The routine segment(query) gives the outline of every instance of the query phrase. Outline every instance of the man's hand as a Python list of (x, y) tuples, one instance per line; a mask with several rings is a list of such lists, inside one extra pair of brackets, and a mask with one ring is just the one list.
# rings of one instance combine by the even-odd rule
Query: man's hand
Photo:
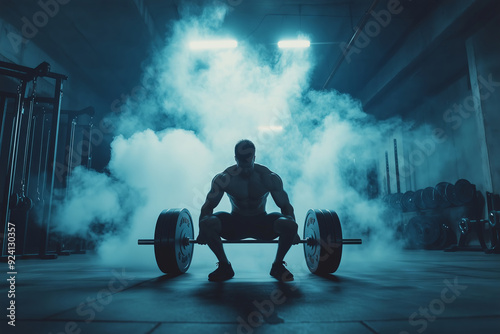
[(299, 235), (297, 234), (296, 234), (292, 242), (293, 245), (299, 244), (299, 243), (301, 239)]
[(208, 242), (207, 238), (201, 234), (200, 233), (196, 239), (197, 242), (202, 245), (206, 245)]
[(209, 216), (203, 216), (200, 220), (199, 222), (200, 228), (199, 234), (196, 240), (199, 244), (204, 245), (208, 243), (208, 239), (206, 235), (207, 234), (203, 232), (205, 231), (201, 228), (201, 226), (208, 217)]

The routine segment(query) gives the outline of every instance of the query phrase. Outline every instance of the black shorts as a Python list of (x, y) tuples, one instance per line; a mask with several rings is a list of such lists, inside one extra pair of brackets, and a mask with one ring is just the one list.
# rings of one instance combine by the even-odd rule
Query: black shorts
[(280, 236), (274, 230), (274, 222), (278, 219), (285, 216), (283, 214), (275, 212), (270, 214), (264, 213), (254, 216), (246, 216), (234, 213), (222, 212), (213, 213), (221, 222), (221, 237), (227, 240), (238, 240), (246, 238), (252, 238), (266, 240), (272, 240)]

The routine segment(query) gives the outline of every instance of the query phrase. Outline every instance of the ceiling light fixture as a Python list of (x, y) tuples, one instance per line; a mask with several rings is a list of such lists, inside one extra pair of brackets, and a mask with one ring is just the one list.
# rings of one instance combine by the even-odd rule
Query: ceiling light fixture
[(231, 40), (227, 39), (229, 40), (207, 40), (191, 41), (189, 44), (189, 48), (193, 50), (215, 49), (223, 49), (236, 48), (238, 44), (236, 40)]
[(278, 47), (281, 48), (305, 48), (310, 47), (310, 41), (308, 40), (304, 40), (300, 39), (302, 40), (283, 40), (278, 42)]

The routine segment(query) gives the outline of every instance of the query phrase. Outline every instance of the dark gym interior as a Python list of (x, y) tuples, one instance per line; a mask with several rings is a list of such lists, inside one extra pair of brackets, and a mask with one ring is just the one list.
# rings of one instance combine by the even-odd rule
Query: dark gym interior
[[(500, 145), (500, 1), (492, 0), (108, 0), (0, 0), (0, 159), (1, 333), (476, 333), (500, 331)], [(236, 275), (223, 282), (210, 282), (206, 276), (217, 268), (217, 259), (207, 245), (197, 244), (201, 207), (216, 183), (213, 177), (235, 163), (235, 143), (246, 138), (255, 144), (255, 161), (279, 175), (293, 209), (301, 240), (285, 256), (286, 267), (294, 274), (294, 281), (282, 282), (269, 275), (279, 240), (225, 240), (224, 249)], [(274, 192), (267, 199), (266, 212), (281, 211)], [(225, 194), (215, 211), (232, 211), (230, 199)]]

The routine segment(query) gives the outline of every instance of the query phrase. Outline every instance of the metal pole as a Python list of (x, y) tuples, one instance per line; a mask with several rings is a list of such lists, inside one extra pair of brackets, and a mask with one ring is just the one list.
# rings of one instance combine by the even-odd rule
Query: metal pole
[(0, 96), (0, 105), (2, 109), (2, 116), (0, 128), (0, 157), (1, 155), (2, 147), (5, 124), (6, 120), (7, 106), (7, 98), (4, 96)]
[(92, 116), (89, 125), (89, 133), (88, 148), (88, 152), (86, 165), (88, 169), (90, 169), (92, 165), (92, 134), (94, 126), (93, 123), (93, 118)]
[(30, 142), (31, 138), (30, 137), (32, 129), (31, 130), (33, 118), (34, 101), (36, 92), (36, 83), (37, 79), (35, 76), (32, 86), (32, 92), (31, 97), (29, 101), (29, 108), (26, 131), (24, 152), (23, 163), (22, 175), (21, 179), (22, 195), (23, 197), (27, 196), (28, 192), (27, 187), (29, 183), (27, 179), (29, 179), (29, 175), (31, 164), (31, 159), (30, 155), (32, 146)]
[(23, 81), (18, 89), (17, 102), (17, 108), (14, 129), (14, 137), (12, 149), (12, 159), (10, 163), (10, 171), (9, 175), (10, 179), (9, 184), (9, 197), (12, 193), (15, 185), (15, 179), (17, 168), (17, 160), (19, 151), (20, 137), (20, 133), (22, 125), (22, 116), (24, 113), (24, 97), (26, 89), (26, 82)]
[(396, 178), (397, 188), (397, 193), (399, 193), (401, 192), (400, 187), (400, 182), (399, 169), (398, 158), (397, 145), (397, 141), (398, 140), (394, 139), (394, 147), (395, 165)]
[[(7, 251), (7, 229), (8, 223), (10, 216), (10, 206), (11, 184), (8, 175), (6, 178), (6, 183), (4, 187), (4, 199), (5, 197), (3, 208), (4, 226), (4, 239), (2, 251), (2, 256), (5, 256)], [(16, 119), (15, 116), (12, 120), (11, 133), (9, 145), (9, 153), (7, 162), (9, 163), (12, 158), (13, 142), (14, 142), (15, 128)]]
[(390, 180), (390, 171), (389, 166), (388, 153), (386, 150), (385, 155), (386, 170), (387, 186), (387, 194), (389, 194), (391, 193)]
[(71, 122), (70, 124), (68, 121), (68, 127), (70, 130), (69, 143), (68, 148), (67, 165), (68, 171), (67, 169), (66, 182), (66, 186), (65, 193), (67, 197), (67, 195), (69, 190), (71, 173), (73, 168), (74, 150), (75, 133), (76, 127), (76, 117), (74, 117)]
[(29, 150), (29, 161), (26, 174), (26, 185), (25, 194), (26, 198), (24, 200), (29, 202), (31, 205), (27, 209), (25, 221), (24, 236), (23, 244), (22, 249), (22, 255), (26, 254), (26, 250), (28, 230), (29, 215), (28, 211), (30, 210), (33, 205), (33, 199), (29, 198), (30, 180), (31, 170), (33, 159), (33, 151), (34, 143), (36, 128), (36, 116), (32, 116), (33, 122), (31, 140)]
[(49, 187), (48, 207), (44, 209), (44, 218), (42, 224), (41, 238), (39, 255), (42, 257), (46, 257), (47, 250), (48, 246), (50, 221), (52, 217), (53, 195), (55, 179), (55, 174), (57, 158), (57, 151), (59, 128), (61, 113), (61, 103), (63, 92), (63, 85), (62, 78), (57, 78), (55, 88), (55, 97), (54, 95), (55, 102), (52, 115), (51, 134), (49, 140), (49, 145), (50, 151), (48, 156), (50, 171), (46, 176)]
[(37, 181), (36, 192), (37, 190), (37, 202), (41, 202), (42, 199), (40, 187), (41, 171), (43, 152), (43, 148), (45, 128), (45, 110), (43, 110), (42, 119), (41, 118), (42, 125), (41, 130), (40, 141), (38, 162)]
[[(14, 119), (11, 134), (11, 141), (9, 149), (9, 157), (10, 169), (6, 180), (8, 179), (6, 188), (5, 213), (5, 220), (4, 237), (7, 238), (7, 229), (10, 216), (10, 203), (11, 195), (15, 186), (15, 177), (17, 166), (17, 159), (19, 148), (19, 141), (23, 109), (24, 97), (26, 89), (26, 82), (22, 80), (20, 86), (18, 86), (17, 99), (17, 106), (16, 115)], [(3, 243), (2, 255), (5, 255), (7, 250), (7, 242)]]

